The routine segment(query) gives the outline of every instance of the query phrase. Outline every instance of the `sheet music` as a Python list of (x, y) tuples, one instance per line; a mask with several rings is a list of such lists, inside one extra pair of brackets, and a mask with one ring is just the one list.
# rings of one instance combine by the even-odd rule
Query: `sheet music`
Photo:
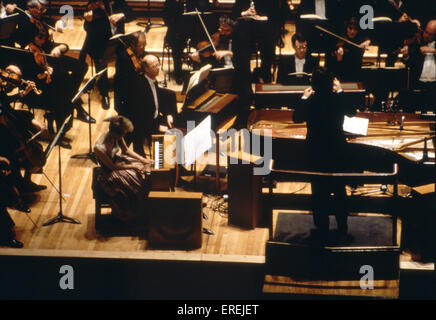
[(345, 116), (344, 119), (343, 125), (343, 129), (345, 132), (366, 136), (367, 134), (369, 119), (365, 118), (355, 117), (351, 117)]
[(189, 92), (192, 88), (200, 83), (205, 79), (206, 79), (213, 65), (207, 64), (197, 71), (190, 77), (188, 85), (186, 92), (189, 93)]
[(209, 115), (196, 127), (187, 134), (184, 139), (184, 164), (185, 168), (189, 168), (197, 159), (212, 147), (213, 143), (211, 134), (211, 116)]

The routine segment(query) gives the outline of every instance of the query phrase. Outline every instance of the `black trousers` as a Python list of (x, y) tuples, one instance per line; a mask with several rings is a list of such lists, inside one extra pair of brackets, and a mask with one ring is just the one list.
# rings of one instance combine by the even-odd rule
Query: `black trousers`
[(345, 185), (340, 183), (333, 183), (322, 181), (311, 182), (312, 191), (313, 215), (314, 224), (316, 228), (324, 232), (329, 231), (329, 215), (334, 214), (337, 222), (338, 230), (344, 232), (348, 231), (347, 224), (348, 212), (346, 204), (346, 192)]
[(10, 216), (5, 206), (1, 205), (0, 206), (0, 239), (3, 240), (10, 240), (15, 238), (14, 226), (15, 226), (14, 222)]

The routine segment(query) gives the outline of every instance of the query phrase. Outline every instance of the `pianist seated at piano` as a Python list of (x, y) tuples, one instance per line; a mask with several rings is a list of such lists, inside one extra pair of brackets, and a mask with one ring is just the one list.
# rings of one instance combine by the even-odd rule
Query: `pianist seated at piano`
[(308, 51), (308, 43), (302, 34), (297, 32), (291, 37), (292, 44), (295, 54), (286, 57), (284, 56), (278, 61), (277, 83), (288, 84), (295, 84), (308, 83), (313, 69), (319, 65), (319, 59), (312, 56)]
[(345, 33), (343, 36), (344, 40), (339, 39), (335, 41), (332, 50), (326, 54), (326, 65), (327, 69), (336, 75), (339, 80), (347, 82), (350, 81), (357, 81), (361, 80), (361, 71), (364, 51), (369, 47), (371, 41), (363, 35), (360, 29), (358, 21), (355, 17), (353, 17), (345, 23)]
[(99, 137), (94, 146), (94, 153), (102, 167), (101, 173), (97, 178), (99, 184), (111, 200), (112, 215), (125, 225), (131, 227), (146, 221), (146, 212), (145, 202), (148, 195), (150, 180), (148, 176), (151, 171), (151, 166), (153, 161), (142, 157), (128, 148), (124, 140), (126, 133), (133, 131), (133, 125), (130, 120), (122, 116), (116, 116), (109, 119), (110, 122), (108, 131)]

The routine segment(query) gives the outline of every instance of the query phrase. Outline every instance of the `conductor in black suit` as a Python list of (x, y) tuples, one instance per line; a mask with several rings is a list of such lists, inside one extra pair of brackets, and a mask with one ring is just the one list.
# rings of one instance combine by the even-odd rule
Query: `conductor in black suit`
[(164, 133), (173, 127), (174, 120), (177, 113), (176, 95), (174, 91), (159, 87), (157, 81), (161, 65), (159, 59), (155, 55), (147, 54), (141, 60), (144, 70), (144, 74), (141, 78), (139, 84), (141, 89), (139, 102), (132, 111), (131, 109), (130, 119), (134, 126), (134, 132), (125, 138), (127, 143), (133, 142), (134, 151), (141, 155), (145, 156), (144, 147), (145, 142), (150, 147), (152, 134)]
[(292, 44), (295, 54), (287, 57), (283, 57), (279, 60), (278, 67), (277, 79), (277, 83), (289, 83), (296, 79), (288, 74), (295, 73), (304, 73), (311, 74), (314, 68), (319, 65), (319, 59), (314, 57), (307, 51), (308, 45), (306, 40), (301, 33), (296, 32), (291, 38)]
[[(310, 170), (321, 172), (347, 172), (347, 165), (352, 161), (348, 160), (347, 144), (343, 128), (344, 115), (353, 116), (355, 111), (347, 108), (342, 95), (341, 83), (328, 71), (322, 67), (318, 67), (313, 70), (312, 87), (306, 89), (299, 105), (293, 115), (293, 121), (298, 122), (306, 121), (307, 133), (306, 138)], [(337, 222), (339, 234), (345, 236), (348, 230), (347, 223), (348, 212), (345, 201), (346, 192), (344, 183), (334, 183), (322, 181), (311, 181), (312, 191), (313, 217), (316, 228), (314, 232), (323, 239), (327, 236), (329, 228), (329, 211), (334, 211)], [(332, 192), (335, 196), (337, 201), (333, 203), (331, 197)]]

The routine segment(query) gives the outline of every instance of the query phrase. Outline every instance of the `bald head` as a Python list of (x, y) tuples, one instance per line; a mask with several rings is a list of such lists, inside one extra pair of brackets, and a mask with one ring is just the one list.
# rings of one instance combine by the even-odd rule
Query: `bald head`
[(436, 20), (430, 20), (427, 24), (423, 34), (423, 40), (426, 42), (431, 42), (435, 39), (436, 31)]
[(160, 66), (160, 62), (157, 56), (149, 54), (146, 54), (142, 59), (142, 61), (144, 68), (145, 73), (149, 78), (154, 79), (159, 75)]

